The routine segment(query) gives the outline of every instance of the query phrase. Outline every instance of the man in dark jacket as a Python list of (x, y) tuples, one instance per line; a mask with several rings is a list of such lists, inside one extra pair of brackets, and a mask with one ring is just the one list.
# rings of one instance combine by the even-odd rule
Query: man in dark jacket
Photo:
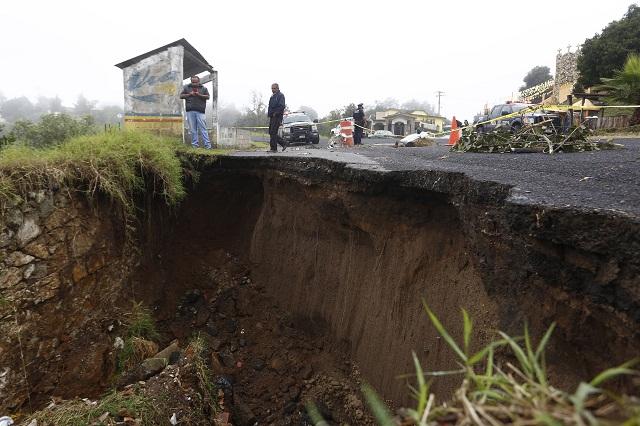
[(362, 138), (363, 132), (365, 125), (365, 116), (362, 103), (359, 103), (353, 115), (355, 127), (354, 125), (354, 144), (358, 145), (362, 144)]
[(205, 117), (206, 102), (210, 97), (207, 88), (202, 85), (198, 76), (193, 76), (191, 79), (191, 84), (184, 86), (180, 96), (181, 99), (185, 99), (186, 113), (187, 119), (192, 140), (192, 145), (195, 149), (199, 146), (198, 139), (198, 132), (200, 132), (204, 145), (208, 149), (212, 149), (207, 131)]
[(269, 118), (270, 152), (277, 152), (277, 145), (279, 142), (282, 146), (284, 151), (287, 146), (285, 142), (278, 137), (278, 129), (282, 123), (284, 111), (286, 107), (285, 100), (285, 96), (280, 92), (278, 83), (272, 83), (271, 88), (273, 94), (269, 101), (268, 110), (267, 114)]

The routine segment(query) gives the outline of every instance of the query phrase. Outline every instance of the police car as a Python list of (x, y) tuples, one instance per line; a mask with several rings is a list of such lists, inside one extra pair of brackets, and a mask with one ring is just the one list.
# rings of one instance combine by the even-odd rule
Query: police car
[(318, 144), (320, 140), (317, 125), (317, 120), (312, 120), (302, 111), (290, 112), (284, 115), (282, 124), (278, 132), (279, 136), (286, 142), (290, 144), (301, 143), (307, 143)]

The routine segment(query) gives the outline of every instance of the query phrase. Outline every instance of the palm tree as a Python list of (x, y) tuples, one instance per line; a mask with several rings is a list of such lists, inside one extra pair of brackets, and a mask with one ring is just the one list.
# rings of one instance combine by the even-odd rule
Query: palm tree
[[(630, 53), (626, 61), (622, 70), (615, 71), (613, 78), (600, 78), (603, 84), (596, 87), (596, 90), (601, 90), (606, 91), (608, 95), (606, 100), (612, 104), (623, 105), (640, 105), (640, 55), (637, 53)], [(633, 115), (630, 121), (630, 125), (640, 124), (640, 108), (635, 108)]]

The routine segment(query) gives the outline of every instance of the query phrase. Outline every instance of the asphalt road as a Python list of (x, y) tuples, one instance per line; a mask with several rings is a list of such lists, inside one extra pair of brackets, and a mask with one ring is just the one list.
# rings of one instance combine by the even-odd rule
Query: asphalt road
[(315, 146), (296, 146), (279, 155), (294, 156), (312, 155), (350, 163), (357, 167), (365, 167), (377, 170), (401, 171), (410, 170), (437, 170), (462, 172), (475, 179), (500, 183), (512, 186), (511, 201), (562, 207), (573, 207), (589, 209), (599, 209), (624, 213), (640, 218), (640, 139), (618, 139), (613, 142), (623, 145), (623, 149), (607, 150), (581, 153), (545, 154), (540, 153), (490, 154), (458, 153), (450, 152), (443, 139), (437, 146), (418, 148), (394, 148), (391, 140), (366, 138), (362, 147), (327, 149), (326, 140)]

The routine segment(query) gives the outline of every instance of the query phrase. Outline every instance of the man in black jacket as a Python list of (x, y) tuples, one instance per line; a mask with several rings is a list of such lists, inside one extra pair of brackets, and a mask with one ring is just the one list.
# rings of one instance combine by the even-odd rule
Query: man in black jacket
[(181, 99), (185, 99), (187, 120), (192, 140), (192, 145), (195, 149), (199, 146), (198, 139), (198, 132), (201, 135), (204, 145), (207, 149), (212, 149), (207, 131), (205, 117), (206, 102), (210, 97), (207, 88), (201, 84), (198, 76), (191, 76), (191, 84), (184, 86), (180, 96)]
[(285, 96), (280, 92), (278, 83), (272, 83), (271, 88), (273, 94), (269, 101), (268, 110), (267, 114), (269, 118), (270, 152), (277, 152), (277, 145), (279, 142), (282, 146), (284, 151), (287, 146), (285, 142), (278, 137), (278, 129), (282, 123), (284, 111), (286, 107), (285, 100)]
[(354, 124), (355, 124), (354, 129), (354, 145), (362, 145), (362, 138), (363, 132), (365, 125), (365, 116), (362, 102), (357, 107), (353, 114)]

